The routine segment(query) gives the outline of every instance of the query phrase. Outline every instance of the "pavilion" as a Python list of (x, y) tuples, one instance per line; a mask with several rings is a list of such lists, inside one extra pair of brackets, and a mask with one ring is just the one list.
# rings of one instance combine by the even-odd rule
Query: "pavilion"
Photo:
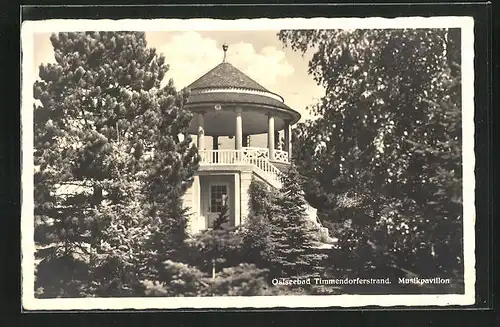
[[(196, 137), (196, 143), (201, 159), (200, 166), (193, 183), (184, 196), (184, 205), (190, 208), (190, 224), (191, 234), (210, 228), (225, 204), (229, 209), (230, 226), (243, 224), (248, 214), (249, 188), (252, 178), (265, 182), (271, 188), (281, 188), (280, 175), (289, 165), (292, 154), (291, 127), (301, 119), (300, 113), (286, 105), (283, 98), (262, 86), (226, 61), (227, 45), (223, 45), (224, 61), (199, 78), (188, 86), (191, 92), (186, 108), (192, 112), (194, 117), (187, 133)], [(267, 133), (267, 147), (249, 147), (248, 140), (251, 135)], [(234, 139), (234, 145), (230, 148), (219, 148), (219, 137), (225, 136)], [(316, 222), (316, 209), (309, 207), (309, 215), (312, 221)], [(280, 145), (279, 131), (283, 131), (284, 142)], [(212, 140), (212, 149), (206, 149), (206, 142)]]

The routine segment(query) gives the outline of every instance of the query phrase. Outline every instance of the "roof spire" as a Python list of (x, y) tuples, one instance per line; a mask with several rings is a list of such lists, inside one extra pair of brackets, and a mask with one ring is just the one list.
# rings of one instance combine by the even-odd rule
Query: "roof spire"
[(222, 48), (224, 52), (223, 62), (226, 62), (226, 58), (228, 47), (227, 43), (224, 43), (222, 47)]

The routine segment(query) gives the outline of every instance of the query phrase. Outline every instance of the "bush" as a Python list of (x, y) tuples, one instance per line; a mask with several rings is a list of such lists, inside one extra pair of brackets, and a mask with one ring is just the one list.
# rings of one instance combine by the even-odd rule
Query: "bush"
[(164, 262), (164, 270), (160, 271), (159, 280), (155, 281), (149, 280), (143, 280), (141, 282), (145, 296), (159, 296), (163, 297), (182, 296), (197, 296), (206, 295), (208, 285), (204, 281), (206, 275), (196, 268), (182, 263), (173, 262), (169, 260)]
[(36, 267), (35, 282), (36, 297), (43, 298), (74, 297), (82, 297), (92, 293), (91, 280), (87, 263), (71, 255), (64, 255), (62, 256), (51, 256), (42, 260)]
[(241, 257), (242, 235), (239, 228), (234, 228), (229, 227), (220, 229), (206, 230), (194, 236), (190, 239), (186, 241), (188, 248), (188, 253), (185, 253), (188, 261), (203, 271), (207, 272), (211, 272), (214, 261), (218, 269), (238, 265), (241, 261)]
[(268, 271), (265, 269), (260, 269), (255, 266), (256, 265), (243, 263), (235, 267), (225, 268), (219, 273), (215, 277), (210, 286), (210, 294), (218, 296), (223, 296), (227, 295), (232, 296), (252, 296), (267, 295), (270, 293), (268, 284), (266, 281)]
[(259, 267), (269, 267), (270, 265), (271, 257), (274, 250), (274, 246), (271, 238), (273, 226), (268, 217), (249, 215), (243, 229), (242, 260), (246, 262), (253, 263)]

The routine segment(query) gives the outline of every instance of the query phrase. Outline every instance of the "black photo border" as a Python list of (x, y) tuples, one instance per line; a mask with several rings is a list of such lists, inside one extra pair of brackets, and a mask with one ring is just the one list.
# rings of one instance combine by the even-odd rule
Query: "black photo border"
[[(493, 282), (500, 279), (498, 275), (493, 276), (493, 219), (497, 213), (495, 192), (496, 180), (494, 158), (498, 127), (498, 100), (498, 75), (493, 82), (493, 69), (500, 69), (493, 59), (498, 57), (498, 39), (493, 43), (492, 17), (493, 5), (483, 2), (466, 2), (386, 3), (296, 4), (195, 4), (133, 5), (128, 1), (121, 6), (111, 5), (112, 1), (101, 1), (92, 5), (74, 5), (68, 6), (48, 5), (49, 1), (43, 6), (8, 7), (0, 18), (4, 48), (2, 52), (4, 76), (3, 91), (4, 106), (0, 120), (3, 124), (0, 161), (1, 201), (5, 234), (2, 239), (4, 264), (3, 271), (7, 273), (2, 280), (3, 309), (6, 319), (2, 326), (35, 325), (62, 325), (77, 324), (81, 326), (121, 324), (171, 324), (175, 321), (180, 326), (200, 323), (211, 325), (233, 324), (241, 320), (254, 319), (253, 324), (314, 325), (324, 322), (328, 325), (374, 325), (387, 324), (388, 320), (397, 321), (402, 325), (413, 324), (424, 325), (455, 324), (487, 326), (500, 323), (493, 308), (500, 304), (493, 302)], [(20, 64), (20, 24), (22, 20), (32, 20), (72, 18), (89, 19), (154, 18), (212, 18), (227, 19), (250, 18), (321, 17), (402, 17), (408, 16), (474, 16), (475, 122), (476, 186), (476, 304), (468, 307), (445, 307), (413, 308), (405, 307), (338, 309), (273, 309), (225, 310), (209, 309), (193, 312), (179, 309), (166, 311), (152, 310), (124, 311), (108, 314), (104, 311), (23, 312), (20, 299), (20, 209), (21, 205), (20, 162), (20, 70), (14, 63)], [(485, 317), (490, 323), (480, 322), (478, 317)], [(499, 35), (498, 20), (495, 26)]]

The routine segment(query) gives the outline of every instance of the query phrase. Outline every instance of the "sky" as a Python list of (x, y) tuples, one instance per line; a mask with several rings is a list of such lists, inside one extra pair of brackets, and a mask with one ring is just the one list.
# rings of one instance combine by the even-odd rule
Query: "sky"
[[(313, 104), (324, 95), (324, 89), (317, 84), (308, 73), (308, 62), (312, 53), (301, 54), (283, 46), (277, 37), (277, 31), (231, 31), (188, 31), (146, 32), (146, 38), (148, 46), (156, 48), (158, 53), (164, 54), (166, 61), (170, 68), (165, 77), (165, 83), (171, 78), (178, 89), (188, 85), (223, 61), (222, 44), (228, 43), (227, 61), (269, 90), (282, 96), (288, 106), (300, 112), (304, 121), (310, 116), (307, 107)], [(34, 51), (33, 76), (38, 76), (38, 67), (43, 63), (55, 62), (49, 33), (34, 33)], [(251, 146), (266, 146), (265, 136), (261, 135), (252, 138)], [(222, 148), (234, 141), (222, 140)], [(212, 142), (205, 142), (208, 149)]]

